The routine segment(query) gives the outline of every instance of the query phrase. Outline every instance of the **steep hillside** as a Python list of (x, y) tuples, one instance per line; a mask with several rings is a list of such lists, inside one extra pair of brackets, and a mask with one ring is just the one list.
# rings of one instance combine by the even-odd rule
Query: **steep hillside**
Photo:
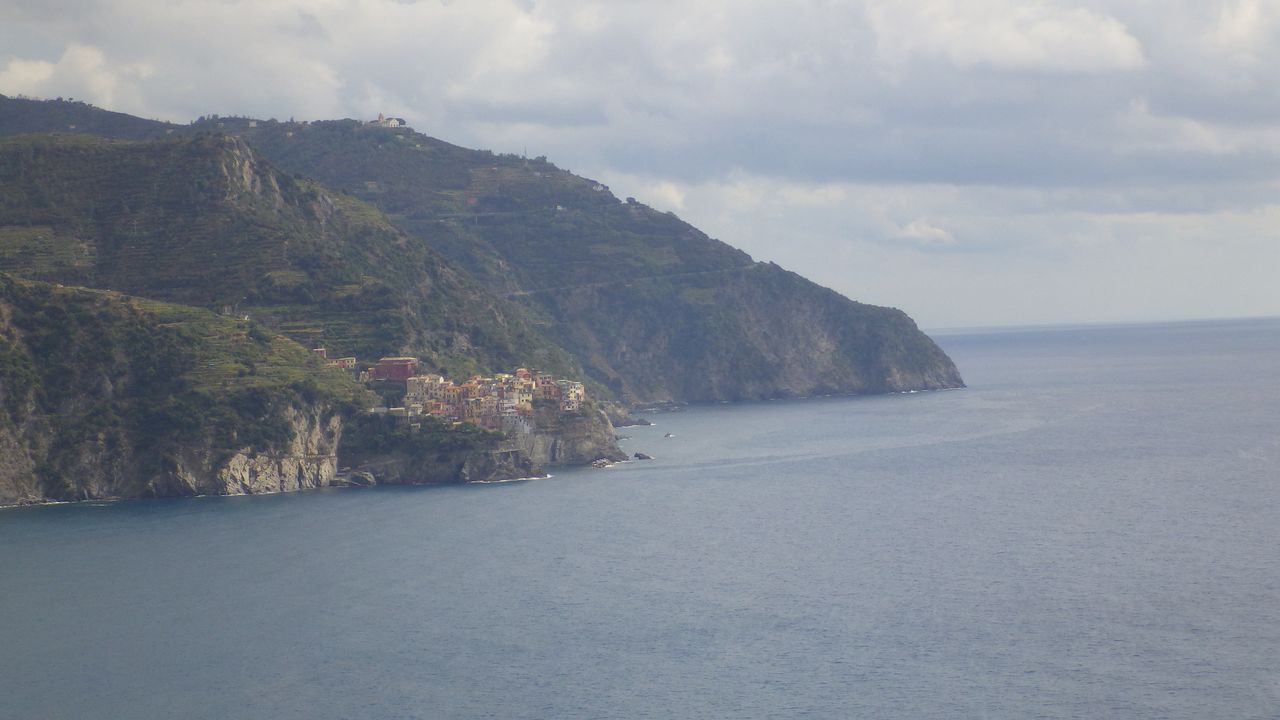
[(957, 387), (963, 384), (951, 360), (899, 310), (856, 303), (771, 264), (755, 263), (747, 254), (711, 238), (669, 213), (660, 213), (630, 198), (620, 202), (605, 186), (556, 168), (541, 157), (531, 160), (456, 147), (405, 128), (370, 127), (354, 121), (281, 124), (240, 122), (226, 125), (281, 166), (347, 190), (383, 210), (394, 223), (421, 238), (472, 273), (490, 292), (523, 303), (552, 338), (578, 356), (591, 376), (629, 401), (713, 401), (846, 392), (880, 392)]
[[(537, 329), (580, 359), (589, 377), (632, 402), (746, 399), (830, 392), (878, 392), (962, 386), (961, 378), (949, 358), (900, 311), (857, 303), (713, 239), (669, 213), (661, 213), (631, 199), (620, 201), (605, 186), (562, 170), (545, 161), (460, 148), (405, 128), (372, 127), (353, 120), (301, 123), (221, 118), (162, 129), (177, 134), (212, 131), (238, 134), (277, 166), (336, 187), (381, 209), (393, 223), (472, 274), (492, 296), (523, 305)], [(45, 114), (47, 127), (67, 124), (63, 104), (8, 100), (24, 105), (23, 114)], [(0, 101), (0, 134), (15, 132), (8, 123)], [(498, 325), (515, 326), (506, 313)]]
[(0, 274), (0, 479), (0, 505), (49, 500), (276, 491), (325, 485), (334, 478), (342, 415), (368, 403), (365, 391), (340, 372), (321, 367), (312, 352), (261, 327), (201, 310), (105, 292), (35, 283)]
[(253, 317), (308, 345), (326, 345), (333, 353), (367, 358), (408, 353), (423, 356), (453, 375), (530, 364), (576, 375), (571, 358), (528, 325), (517, 308), (483, 291), (468, 276), (453, 269), (421, 240), (392, 227), (375, 209), (347, 195), (331, 193), (310, 180), (277, 172), (240, 140), (228, 135), (204, 134), (142, 143), (63, 135), (21, 136), (0, 140), (0, 270), (40, 280), (104, 288)]
[(877, 393), (920, 388), (934, 389), (958, 386), (960, 380), (950, 360), (901, 311), (852, 303), (835, 292), (816, 287), (799, 276), (770, 264), (758, 264), (739, 271), (599, 284), (537, 294), (538, 304), (549, 316), (565, 318), (558, 326), (566, 346), (577, 348), (586, 366), (611, 373), (618, 392), (649, 400), (720, 401), (852, 392)]
[[(95, 499), (278, 492), (351, 484), (447, 483), (525, 477), (542, 472), (543, 467), (623, 458), (607, 416), (597, 409), (539, 419), (527, 432), (513, 436), (424, 417), (413, 427), (388, 416), (363, 413), (377, 398), (343, 371), (323, 366), (315, 354), (260, 324), (195, 308), (104, 291), (35, 282), (0, 273), (0, 505)], [(339, 465), (356, 467), (356, 474), (339, 473)]]

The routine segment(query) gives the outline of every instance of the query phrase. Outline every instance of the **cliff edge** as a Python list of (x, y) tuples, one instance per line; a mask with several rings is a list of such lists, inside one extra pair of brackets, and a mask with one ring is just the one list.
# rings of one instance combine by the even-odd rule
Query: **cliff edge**
[(322, 366), (303, 347), (251, 324), (199, 310), (105, 292), (20, 280), (0, 274), (0, 487), (0, 505), (107, 498), (271, 492), (325, 486), (334, 480), (344, 415), (362, 401), (364, 391), (340, 374)]

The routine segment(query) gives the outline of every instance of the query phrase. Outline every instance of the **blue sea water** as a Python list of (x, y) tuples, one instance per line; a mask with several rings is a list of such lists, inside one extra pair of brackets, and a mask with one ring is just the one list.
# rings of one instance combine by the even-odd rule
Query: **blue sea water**
[(63, 505), (0, 511), (0, 718), (1277, 718), (1280, 711), (1280, 320), (956, 333), (938, 336), (971, 385), (963, 391), (701, 407), (653, 416), (656, 426), (625, 429), (627, 447), (656, 457), (606, 470), (565, 471), (548, 480), (489, 485), (321, 491), (288, 495)]

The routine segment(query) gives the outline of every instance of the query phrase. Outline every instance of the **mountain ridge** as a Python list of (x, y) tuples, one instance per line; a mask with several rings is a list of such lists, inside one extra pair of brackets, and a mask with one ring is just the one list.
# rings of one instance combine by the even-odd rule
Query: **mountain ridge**
[[(126, 132), (156, 137), (228, 133), (240, 138), (289, 177), (311, 177), (380, 209), (391, 223), (465, 271), (494, 298), (519, 304), (530, 327), (576, 356), (587, 377), (629, 403), (722, 401), (830, 393), (874, 393), (964, 386), (952, 362), (902, 311), (857, 303), (770, 263), (758, 263), (740, 250), (713, 239), (670, 213), (661, 213), (632, 199), (619, 200), (602, 184), (561, 170), (545, 160), (466, 149), (401, 127), (378, 127), (354, 120), (298, 122), (209, 117), (183, 127), (136, 119)], [(14, 131), (16, 113), (29, 128), (43, 109), (48, 127), (68, 125), (58, 114), (68, 103), (22, 101), (0, 98), (0, 134)], [(113, 125), (127, 122), (111, 115)]]
[[(603, 184), (563, 171), (544, 159), (468, 150), (404, 128), (373, 127), (354, 121), (318, 121), (302, 125), (222, 119), (222, 129), (239, 134), (279, 165), (347, 191), (383, 210), (394, 224), (416, 235), (476, 277), (491, 293), (520, 302), (551, 338), (577, 356), (590, 376), (630, 403), (703, 402), (801, 396), (824, 393), (872, 393), (960, 387), (964, 384), (950, 359), (899, 310), (857, 303), (770, 263), (757, 263), (741, 250), (714, 239), (670, 213), (659, 212), (631, 198), (619, 199)], [(776, 314), (780, 298), (805, 302), (787, 302), (798, 324)], [(761, 328), (785, 331), (789, 344), (779, 348)], [(755, 292), (740, 280), (748, 276), (769, 286), (771, 293)], [(740, 356), (742, 362), (725, 361), (724, 355)]]

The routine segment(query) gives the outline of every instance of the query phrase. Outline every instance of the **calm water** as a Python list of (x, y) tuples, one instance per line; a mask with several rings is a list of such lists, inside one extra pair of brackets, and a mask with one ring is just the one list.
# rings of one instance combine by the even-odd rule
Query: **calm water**
[(630, 428), (627, 446), (658, 458), (605, 470), (565, 472), (550, 480), (482, 486), (327, 491), (288, 495), (41, 507), (0, 512), (0, 718), (1277, 718), (1280, 710), (1280, 320), (947, 335), (937, 338), (960, 364), (970, 390), (701, 408), (656, 416), (654, 428)]

